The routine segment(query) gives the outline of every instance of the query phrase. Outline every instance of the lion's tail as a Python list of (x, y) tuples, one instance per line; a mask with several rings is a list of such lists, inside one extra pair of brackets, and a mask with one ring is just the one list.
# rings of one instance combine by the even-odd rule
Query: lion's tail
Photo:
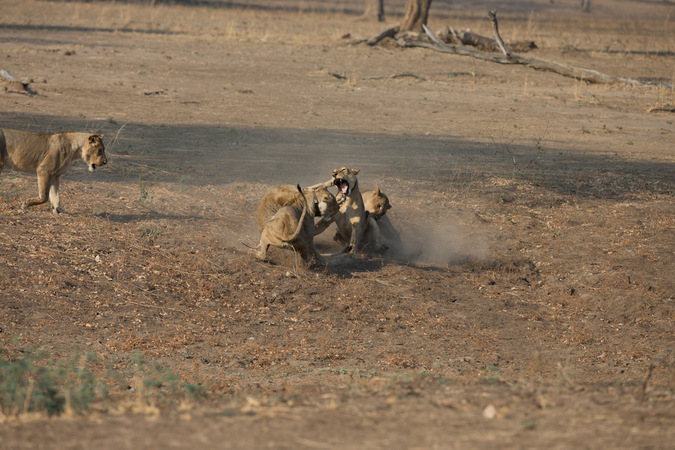
[(341, 250), (333, 253), (327, 254), (320, 253), (322, 254), (319, 254), (323, 257), (328, 258), (332, 258), (345, 254), (349, 253), (351, 251), (352, 247), (353, 246), (349, 245), (347, 246)]
[(296, 185), (296, 186), (299, 193), (303, 201), (303, 206), (302, 213), (299, 219), (298, 225), (296, 229), (293, 234), (286, 239), (284, 239), (284, 242), (291, 242), (296, 240), (300, 234), (302, 230), (306, 216), (308, 208), (307, 200), (301, 189), (300, 184)]

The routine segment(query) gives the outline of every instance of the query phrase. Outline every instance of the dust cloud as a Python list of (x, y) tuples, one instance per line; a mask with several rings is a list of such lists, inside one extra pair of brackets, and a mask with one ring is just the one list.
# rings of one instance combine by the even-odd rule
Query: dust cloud
[(453, 265), (483, 261), (488, 255), (488, 242), (487, 237), (483, 231), (451, 223), (425, 225), (407, 224), (401, 233), (402, 243), (393, 244), (386, 254), (387, 258), (401, 260), (416, 264), (442, 268)]

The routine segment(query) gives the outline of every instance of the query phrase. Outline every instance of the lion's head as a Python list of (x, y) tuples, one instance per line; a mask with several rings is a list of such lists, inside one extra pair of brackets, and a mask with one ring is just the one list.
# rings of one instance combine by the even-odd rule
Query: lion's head
[(380, 191), (379, 186), (376, 186), (372, 193), (367, 200), (365, 206), (371, 215), (376, 219), (378, 219), (384, 215), (391, 207), (388, 197)]
[(356, 177), (360, 170), (343, 167), (342, 168), (334, 170), (332, 176), (333, 184), (338, 187), (338, 193), (343, 195), (348, 196), (352, 193), (357, 184), (357, 179)]
[(316, 215), (324, 218), (324, 220), (329, 220), (339, 211), (339, 207), (335, 197), (332, 193), (325, 188), (318, 188), (314, 190), (315, 200), (314, 198)]
[(89, 170), (93, 172), (97, 167), (107, 164), (107, 158), (105, 154), (105, 149), (103, 143), (103, 135), (89, 135), (83, 148), (82, 149), (82, 157), (89, 167)]

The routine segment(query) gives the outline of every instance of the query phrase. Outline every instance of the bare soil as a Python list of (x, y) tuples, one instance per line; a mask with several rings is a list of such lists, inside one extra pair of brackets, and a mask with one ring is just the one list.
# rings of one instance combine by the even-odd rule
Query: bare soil
[[(94, 353), (91, 369), (110, 389), (83, 412), (55, 415), (3, 410), (0, 416), (0, 449), (67, 448), (672, 448), (675, 437), (675, 275), (675, 114), (647, 109), (675, 104), (673, 88), (637, 88), (620, 85), (588, 85), (579, 80), (420, 49), (350, 45), (351, 40), (370, 37), (400, 20), (404, 1), (387, 2), (387, 24), (360, 19), (361, 1), (140, 2), (25, 1), (3, 3), (0, 18), (0, 68), (29, 81), (33, 95), (0, 91), (0, 126), (44, 133), (63, 130), (104, 132), (110, 163), (91, 174), (78, 162), (61, 181), (61, 203), (70, 214), (54, 216), (43, 206), (21, 212), (20, 204), (36, 190), (35, 175), (3, 171), (0, 180), (0, 357), (12, 362), (32, 348), (46, 352), (40, 364), (55, 365)], [(503, 38), (535, 40), (533, 55), (620, 76), (671, 81), (675, 75), (675, 6), (669, 1), (597, 0), (586, 14), (575, 1), (479, 2), (433, 2), (429, 26), (436, 30), (449, 26), (491, 36), (487, 10), (498, 9)], [(310, 271), (289, 251), (275, 251), (273, 264), (256, 261), (247, 245), (257, 245), (254, 211), (261, 196), (277, 184), (313, 184), (327, 180), (333, 168), (357, 167), (362, 188), (380, 187), (391, 198), (390, 218), (406, 244), (381, 255), (363, 254)], [(169, 370), (201, 395), (167, 392), (166, 385), (144, 386), (143, 379)], [(336, 249), (330, 229), (317, 239), (322, 252)], [(376, 78), (407, 72), (418, 77)]]

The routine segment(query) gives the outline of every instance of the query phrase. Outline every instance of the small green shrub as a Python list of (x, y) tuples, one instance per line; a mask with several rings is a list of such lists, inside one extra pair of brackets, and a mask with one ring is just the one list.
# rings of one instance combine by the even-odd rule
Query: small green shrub
[(98, 385), (95, 375), (86, 367), (86, 363), (92, 360), (93, 355), (53, 367), (36, 365), (35, 361), (45, 355), (35, 351), (25, 351), (21, 357), (15, 360), (10, 360), (0, 357), (0, 408), (5, 415), (15, 415), (19, 413), (36, 412), (45, 412), (51, 415), (64, 412), (67, 408), (76, 413), (86, 411), (90, 405), (103, 391)]

